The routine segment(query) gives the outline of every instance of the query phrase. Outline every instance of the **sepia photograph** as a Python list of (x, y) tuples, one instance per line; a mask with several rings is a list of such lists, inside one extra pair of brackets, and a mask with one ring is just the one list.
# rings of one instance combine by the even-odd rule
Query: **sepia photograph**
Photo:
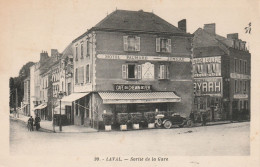
[(65, 0), (32, 0), (6, 1), (2, 0), (0, 18), (1, 65), (0, 72), (2, 80), (1, 115), (2, 146), (0, 166), (134, 166), (225, 166), (260, 166), (259, 127), (260, 120), (258, 110), (260, 92), (258, 70), (259, 56), (259, 43), (260, 1), (256, 0), (223, 1), (187, 0), (143, 0), (137, 1), (119, 0)]

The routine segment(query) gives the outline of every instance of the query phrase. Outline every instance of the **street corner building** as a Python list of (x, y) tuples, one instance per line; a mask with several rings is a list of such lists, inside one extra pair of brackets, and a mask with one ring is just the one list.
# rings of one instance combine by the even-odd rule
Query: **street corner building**
[(186, 32), (186, 20), (181, 20), (176, 27), (154, 14), (149, 12), (139, 11), (134, 11), (116, 10), (110, 14), (97, 24), (72, 42), (73, 58), (73, 74), (74, 89), (72, 94), (61, 99), (62, 105), (69, 109), (71, 122), (75, 124), (98, 129), (104, 127), (103, 119), (102, 117), (103, 113), (111, 113), (116, 118), (117, 114), (122, 113), (143, 113), (151, 111), (170, 111), (178, 113), (182, 115), (188, 116), (192, 109), (193, 103), (193, 95), (192, 64), (191, 60), (192, 54), (192, 44), (193, 35)]
[(208, 112), (208, 119), (212, 121), (219, 120), (246, 120), (250, 119), (250, 83), (251, 73), (250, 69), (251, 61), (251, 55), (246, 47), (246, 42), (238, 38), (238, 33), (228, 34), (226, 38), (216, 34), (216, 27), (215, 22), (211, 24), (205, 24), (203, 29), (199, 28), (194, 32), (193, 49), (193, 58), (192, 62), (193, 66), (194, 88), (194, 92), (195, 96), (194, 101), (194, 110), (198, 115), (202, 112)]

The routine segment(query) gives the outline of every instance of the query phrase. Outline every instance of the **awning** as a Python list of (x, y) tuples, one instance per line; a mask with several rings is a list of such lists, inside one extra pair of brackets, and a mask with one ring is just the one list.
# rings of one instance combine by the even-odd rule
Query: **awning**
[(72, 103), (72, 102), (81, 98), (89, 94), (90, 93), (73, 93), (68, 96), (66, 96), (60, 100), (63, 102), (67, 102)]
[[(60, 114), (60, 106), (58, 106), (54, 108), (54, 114)], [(65, 115), (65, 106), (61, 106), (61, 114), (64, 115)]]
[(47, 107), (47, 104), (42, 104), (38, 105), (38, 106), (34, 108), (34, 110), (46, 108), (44, 107)]
[(112, 104), (131, 103), (156, 103), (175, 102), (180, 102), (181, 100), (181, 98), (177, 96), (174, 92), (138, 92), (140, 93), (132, 92), (126, 93), (108, 92), (99, 92), (99, 94), (103, 100), (103, 104)]

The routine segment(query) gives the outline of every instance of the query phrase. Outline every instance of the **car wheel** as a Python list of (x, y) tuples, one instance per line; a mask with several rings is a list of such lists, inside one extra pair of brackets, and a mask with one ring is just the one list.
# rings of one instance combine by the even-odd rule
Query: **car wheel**
[(166, 121), (164, 124), (164, 126), (166, 129), (170, 129), (172, 125), (171, 121)]

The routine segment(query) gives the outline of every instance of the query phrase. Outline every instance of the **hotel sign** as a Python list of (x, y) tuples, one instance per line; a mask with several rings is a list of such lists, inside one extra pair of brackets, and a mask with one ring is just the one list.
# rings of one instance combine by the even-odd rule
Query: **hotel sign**
[(223, 89), (222, 84), (222, 77), (209, 77), (207, 78), (195, 78), (194, 81), (194, 92), (196, 96), (206, 95), (215, 96), (222, 96)]
[(119, 91), (151, 91), (152, 86), (150, 85), (145, 85), (129, 84), (114, 84), (114, 90)]
[(120, 55), (104, 54), (99, 54), (98, 53), (97, 58), (101, 59), (116, 60), (123, 60), (136, 61), (140, 60), (149, 61), (164, 61), (181, 62), (190, 62), (191, 60), (190, 58), (186, 57), (174, 57), (158, 56), (147, 56), (131, 55)]

